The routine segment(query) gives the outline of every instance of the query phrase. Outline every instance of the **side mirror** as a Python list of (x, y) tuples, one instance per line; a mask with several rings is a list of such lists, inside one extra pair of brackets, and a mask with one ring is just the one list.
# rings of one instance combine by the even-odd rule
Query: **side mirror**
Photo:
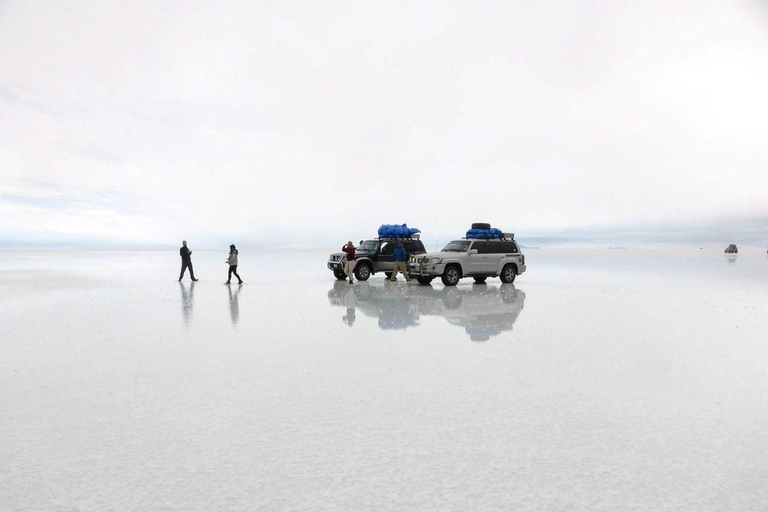
[(471, 249), (470, 251), (470, 255), (478, 254), (478, 250), (476, 249)]

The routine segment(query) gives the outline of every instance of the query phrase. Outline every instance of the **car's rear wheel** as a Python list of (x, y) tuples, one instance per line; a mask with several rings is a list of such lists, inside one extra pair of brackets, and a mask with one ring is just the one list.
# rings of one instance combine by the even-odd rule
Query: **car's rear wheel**
[(347, 276), (343, 271), (338, 269), (334, 269), (333, 272), (336, 279), (340, 280), (344, 280), (348, 277)]
[(361, 263), (356, 266), (354, 271), (355, 277), (360, 281), (366, 281), (370, 277), (371, 273), (371, 267), (369, 263)]
[(433, 279), (433, 277), (425, 277), (419, 276), (415, 279), (422, 285), (430, 285)]
[(502, 270), (500, 278), (503, 283), (514, 283), (517, 273), (517, 269), (515, 265), (511, 264), (507, 264)]
[(474, 280), (476, 284), (485, 284), (486, 282), (487, 277), (474, 277)]
[(442, 282), (446, 286), (456, 286), (461, 278), (461, 272), (460, 268), (456, 265), (452, 265), (447, 267), (441, 277)]

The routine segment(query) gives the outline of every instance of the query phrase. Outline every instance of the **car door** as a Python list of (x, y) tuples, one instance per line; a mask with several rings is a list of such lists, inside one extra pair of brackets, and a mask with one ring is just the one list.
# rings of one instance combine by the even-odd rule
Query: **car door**
[(382, 242), (377, 259), (377, 271), (393, 272), (394, 268), (394, 260), (393, 253), (395, 248), (399, 242), (395, 241), (389, 241), (387, 242)]
[(489, 273), (496, 274), (500, 272), (502, 260), (506, 256), (507, 242), (496, 241), (494, 242), (488, 242), (488, 249), (485, 260)]
[[(493, 272), (487, 260), (490, 242), (484, 241), (476, 241), (470, 246), (468, 257), (468, 268), (464, 270), (464, 274), (487, 274)], [(475, 249), (477, 252), (473, 253)]]

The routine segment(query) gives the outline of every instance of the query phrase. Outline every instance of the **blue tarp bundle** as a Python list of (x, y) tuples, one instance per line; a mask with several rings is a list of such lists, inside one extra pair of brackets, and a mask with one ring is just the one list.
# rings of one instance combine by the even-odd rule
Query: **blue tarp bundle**
[(489, 229), (472, 229), (468, 230), (466, 234), (466, 238), (480, 239), (501, 238), (502, 234), (502, 230), (495, 228)]
[(382, 224), (378, 230), (378, 234), (379, 238), (407, 238), (417, 233), (420, 233), (420, 230), (416, 228), (408, 228), (407, 224), (398, 225)]

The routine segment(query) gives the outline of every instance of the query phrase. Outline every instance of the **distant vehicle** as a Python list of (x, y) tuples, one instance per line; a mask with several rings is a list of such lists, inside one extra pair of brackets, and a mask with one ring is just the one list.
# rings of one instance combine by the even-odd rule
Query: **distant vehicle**
[(738, 253), (738, 249), (736, 245), (734, 244), (730, 244), (724, 251), (724, 253), (729, 254), (736, 254)]
[[(356, 254), (356, 263), (354, 273), (358, 281), (365, 281), (372, 275), (378, 272), (384, 272), (388, 279), (394, 269), (394, 258), (393, 254), (395, 247), (402, 241), (409, 256), (424, 254), (426, 250), (418, 235), (408, 238), (380, 238), (363, 241), (357, 249)], [(327, 266), (338, 280), (343, 280), (347, 278), (344, 269), (346, 261), (345, 253), (339, 252), (330, 255)]]
[(468, 232), (468, 237), (450, 242), (439, 252), (413, 256), (409, 260), (409, 274), (417, 279), (420, 284), (427, 285), (436, 277), (440, 277), (445, 286), (455, 286), (463, 277), (472, 277), (477, 284), (484, 283), (488, 277), (499, 277), (503, 283), (513, 283), (516, 277), (526, 271), (525, 258), (515, 240), (513, 233), (497, 233), (498, 238), (477, 238), (473, 232), (477, 229), (488, 230), (488, 224), (473, 224), (473, 229)]

